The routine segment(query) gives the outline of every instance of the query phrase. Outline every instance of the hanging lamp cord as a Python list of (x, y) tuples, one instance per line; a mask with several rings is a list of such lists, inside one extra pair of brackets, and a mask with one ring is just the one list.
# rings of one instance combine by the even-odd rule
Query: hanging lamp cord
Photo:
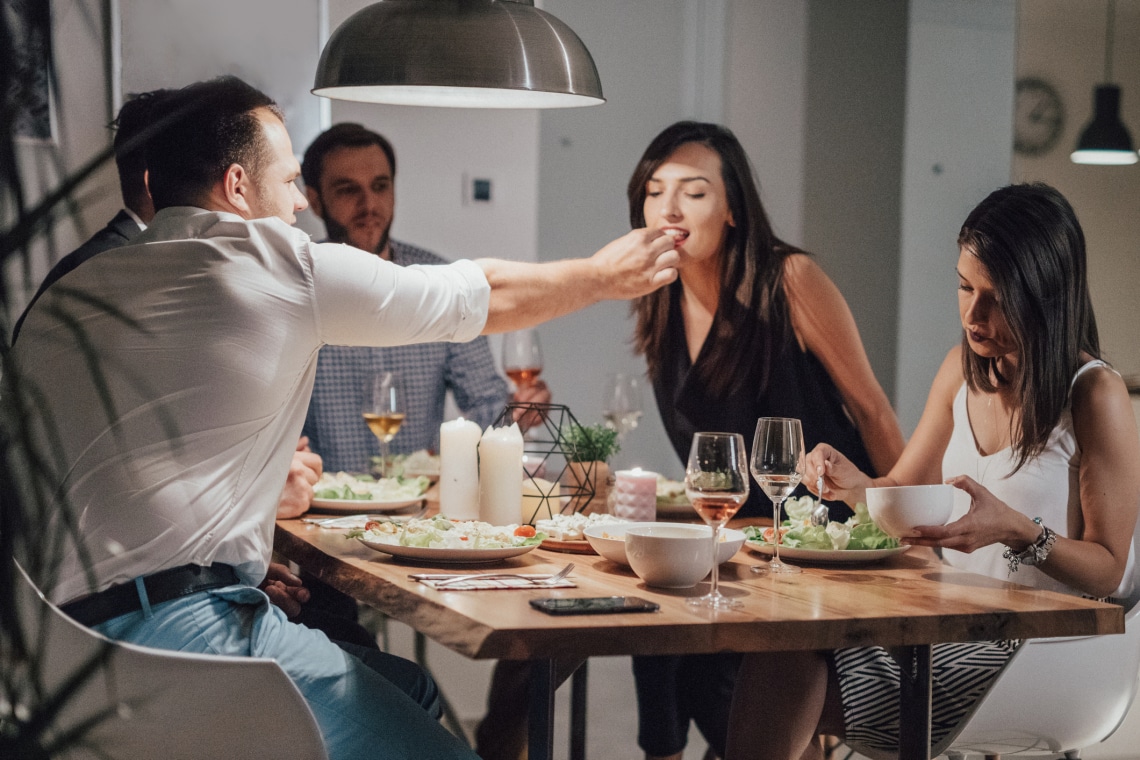
[(1106, 21), (1105, 71), (1106, 72), (1105, 83), (1112, 84), (1112, 64), (1114, 21), (1115, 0), (1108, 0), (1107, 4)]

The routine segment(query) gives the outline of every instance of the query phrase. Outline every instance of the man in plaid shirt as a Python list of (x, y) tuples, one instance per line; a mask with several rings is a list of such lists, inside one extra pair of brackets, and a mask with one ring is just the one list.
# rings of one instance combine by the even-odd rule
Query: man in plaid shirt
[[(312, 449), (322, 456), (326, 471), (369, 471), (372, 456), (379, 455), (379, 443), (364, 423), (361, 414), (364, 384), (378, 371), (398, 372), (403, 381), (407, 418), (390, 445), (392, 453), (409, 453), (422, 449), (437, 450), (447, 390), (451, 390), (462, 413), (485, 428), (495, 420), (509, 399), (506, 381), (497, 374), (486, 336), (467, 343), (433, 343), (381, 348), (326, 346), (320, 350), (316, 377), (304, 430)], [(394, 211), (395, 154), (388, 140), (356, 123), (340, 123), (318, 136), (305, 153), (302, 169), (307, 197), (314, 212), (324, 221), (331, 242), (347, 243), (401, 265), (446, 264), (446, 259), (427, 251), (389, 238)], [(551, 394), (541, 381), (515, 395), (517, 401), (548, 402)]]

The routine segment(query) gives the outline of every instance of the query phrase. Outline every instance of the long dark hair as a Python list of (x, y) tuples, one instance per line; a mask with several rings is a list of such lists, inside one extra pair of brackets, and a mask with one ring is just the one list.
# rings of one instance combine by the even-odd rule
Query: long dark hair
[(984, 358), (971, 351), (963, 334), (963, 371), (969, 389), (989, 393), (1008, 387), (1021, 402), (1011, 426), (1011, 444), (1016, 461), (1014, 472), (1042, 451), (1068, 403), (1072, 377), (1079, 365), (1081, 352), (1100, 358), (1099, 337), (1087, 283), (1086, 247), (1083, 231), (1070, 204), (1057, 190), (1043, 183), (1010, 185), (993, 192), (970, 213), (961, 229), (957, 243), (983, 263), (1000, 298), (1000, 308), (1016, 344), (1020, 359), (1011, 377), (1002, 375), (995, 359)]
[[(799, 250), (781, 241), (774, 234), (762, 204), (750, 162), (738, 140), (728, 128), (715, 124), (683, 121), (666, 128), (648, 146), (631, 177), (627, 189), (631, 225), (635, 228), (645, 227), (644, 208), (647, 182), (661, 165), (681, 146), (690, 143), (702, 144), (719, 154), (727, 199), (735, 225), (728, 229), (720, 259), (720, 296), (713, 329), (706, 340), (710, 342), (708, 360), (701, 369), (701, 378), (714, 397), (721, 397), (740, 387), (757, 368), (761, 391), (766, 387), (774, 351), (791, 331), (782, 283), (784, 259)], [(655, 379), (660, 371), (672, 299), (680, 297), (680, 286), (676, 284), (635, 300), (630, 308), (637, 319), (634, 349), (646, 357), (650, 377)]]

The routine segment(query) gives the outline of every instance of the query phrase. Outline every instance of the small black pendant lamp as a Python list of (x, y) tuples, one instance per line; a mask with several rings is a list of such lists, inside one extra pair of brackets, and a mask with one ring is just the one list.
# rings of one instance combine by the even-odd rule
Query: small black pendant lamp
[(1107, 9), (1105, 69), (1105, 83), (1097, 86), (1094, 95), (1094, 116), (1092, 122), (1085, 128), (1071, 157), (1073, 163), (1100, 165), (1125, 165), (1137, 163), (1140, 158), (1134, 148), (1130, 134), (1120, 118), (1120, 87), (1111, 83), (1114, 10), (1115, 0), (1108, 0)]
[(549, 108), (593, 105), (605, 103), (596, 67), (585, 45), (568, 26), (550, 14), (535, 8), (532, 0), (380, 0), (354, 14), (332, 33), (318, 64), (313, 93), (325, 97), (376, 103), (482, 108)]

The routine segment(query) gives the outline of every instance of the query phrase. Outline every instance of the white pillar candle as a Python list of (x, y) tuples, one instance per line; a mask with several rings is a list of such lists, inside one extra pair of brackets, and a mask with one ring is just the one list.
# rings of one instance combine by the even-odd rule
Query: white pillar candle
[(656, 501), (657, 473), (636, 468), (632, 470), (623, 470), (615, 473), (615, 480), (612, 512), (615, 516), (635, 521), (656, 521)]
[(479, 518), (479, 483), (478, 450), (481, 434), (478, 424), (460, 417), (456, 420), (442, 423), (440, 429), (440, 511), (443, 516), (458, 520), (474, 520)]
[(479, 470), (480, 496), (479, 519), (494, 525), (518, 524), (522, 495), (523, 469), (522, 465), (523, 439), (517, 422), (508, 427), (489, 428), (485, 431), (479, 445)]

